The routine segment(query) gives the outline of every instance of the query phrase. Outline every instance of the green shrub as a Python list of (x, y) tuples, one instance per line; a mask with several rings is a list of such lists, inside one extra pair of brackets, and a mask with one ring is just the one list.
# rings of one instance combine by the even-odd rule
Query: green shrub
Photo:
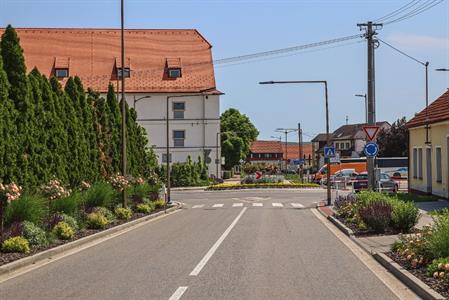
[(17, 237), (12, 237), (4, 241), (1, 248), (3, 252), (12, 252), (29, 253), (30, 251), (29, 242), (24, 238), (20, 236), (15, 236)]
[(108, 220), (108, 224), (109, 223), (113, 221), (117, 219), (116, 218), (114, 214), (108, 209), (104, 207), (95, 207), (92, 211), (100, 214), (104, 216)]
[(142, 202), (144, 198), (148, 198), (153, 189), (148, 183), (143, 183), (145, 184), (141, 184), (133, 185), (129, 190), (129, 194), (135, 203), (140, 203)]
[(138, 204), (136, 207), (137, 212), (147, 214), (151, 213), (152, 209), (152, 208), (149, 204), (141, 203), (142, 204)]
[(127, 220), (131, 218), (133, 213), (132, 214), (132, 210), (129, 208), (128, 208), (119, 207), (115, 209), (115, 213), (118, 219), (125, 220)]
[(69, 215), (65, 214), (61, 214), (62, 218), (62, 220), (66, 223), (76, 232), (79, 230), (79, 226), (77, 220), (73, 217)]
[(441, 258), (449, 256), (449, 213), (446, 214), (434, 215), (434, 224), (432, 228), (432, 233), (429, 237), (429, 243), (430, 251), (434, 258)]
[(61, 221), (63, 222), (60, 222), (53, 228), (52, 233), (54, 233), (59, 239), (64, 240), (68, 240), (73, 238), (75, 234), (75, 232), (71, 226), (65, 222)]
[(404, 232), (408, 232), (418, 223), (420, 215), (417, 206), (412, 202), (405, 202), (398, 200), (392, 202), (392, 206), (393, 208), (391, 218), (392, 216), (392, 221), (393, 227), (398, 229)]
[(359, 210), (360, 217), (367, 226), (370, 229), (377, 233), (381, 233), (385, 231), (391, 220), (392, 207), (389, 203), (380, 201), (374, 201)]
[(113, 207), (118, 195), (116, 191), (112, 186), (112, 185), (106, 182), (98, 182), (93, 185), (90, 189), (83, 193), (83, 203), (87, 208), (100, 207), (105, 207), (109, 208)]
[(108, 219), (103, 215), (101, 213), (95, 212), (91, 212), (93, 213), (88, 214), (86, 218), (86, 224), (89, 229), (102, 229), (106, 227), (109, 223)]
[[(444, 272), (446, 276), (449, 274), (449, 257), (445, 257), (445, 258), (436, 259), (432, 261), (432, 263), (427, 266), (427, 271), (429, 276), (435, 277), (440, 277), (440, 272)], [(434, 273), (438, 272), (437, 273), (437, 274)]]
[(40, 196), (32, 194), (24, 194), (17, 200), (12, 202), (7, 206), (5, 216), (5, 224), (8, 225), (17, 222), (29, 221), (35, 224), (41, 224), (44, 219), (47, 215), (47, 200)]
[(81, 192), (75, 192), (70, 195), (70, 196), (60, 199), (56, 199), (50, 202), (50, 212), (53, 213), (63, 213), (74, 216), (78, 212), (79, 208), (83, 201)]
[(23, 237), (28, 240), (29, 244), (33, 246), (47, 246), (48, 242), (45, 231), (39, 227), (32, 223), (28, 221), (24, 221), (22, 224)]
[(165, 206), (165, 201), (163, 199), (159, 199), (155, 201), (153, 201), (153, 202), (155, 209), (164, 208)]
[(223, 179), (229, 179), (233, 176), (232, 175), (231, 171), (223, 171)]

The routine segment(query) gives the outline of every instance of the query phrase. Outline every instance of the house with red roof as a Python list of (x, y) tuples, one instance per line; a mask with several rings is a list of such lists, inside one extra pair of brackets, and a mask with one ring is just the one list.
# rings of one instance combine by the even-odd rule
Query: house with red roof
[[(194, 161), (201, 155), (209, 166), (209, 172), (214, 175), (216, 159), (221, 156), (220, 145), (216, 145), (216, 135), (220, 132), (219, 105), (221, 93), (216, 87), (211, 49), (212, 45), (195, 29), (125, 29), (125, 61), (121, 61), (120, 29), (37, 28), (18, 28), (17, 32), (24, 52), (26, 65), (29, 72), (35, 67), (47, 77), (56, 76), (63, 85), (70, 76), (79, 76), (86, 88), (91, 88), (105, 95), (110, 83), (119, 93), (121, 77), (125, 77), (126, 100), (137, 112), (139, 122), (146, 130), (149, 136), (149, 146), (153, 148), (158, 156), (160, 163), (166, 162), (166, 147), (169, 146), (171, 162), (184, 162), (189, 155)], [(166, 125), (167, 115), (169, 122), (167, 146), (167, 129)], [(0, 29), (1, 35), (4, 29)]]
[(409, 187), (412, 192), (431, 194), (449, 199), (449, 100), (449, 89), (426, 108), (414, 116), (407, 124), (409, 131), (409, 173)]

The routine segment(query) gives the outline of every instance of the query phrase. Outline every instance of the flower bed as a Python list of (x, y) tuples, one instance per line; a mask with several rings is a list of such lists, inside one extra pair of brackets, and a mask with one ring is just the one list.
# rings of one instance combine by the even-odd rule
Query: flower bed
[(419, 219), (419, 211), (413, 202), (400, 200), (396, 197), (381, 193), (375, 192), (363, 192), (357, 195), (351, 194), (345, 196), (341, 196), (336, 199), (334, 207), (337, 218), (348, 227), (353, 230), (356, 235), (391, 234), (414, 232), (414, 227), (417, 223)]
[(434, 221), (434, 225), (424, 227), (421, 233), (401, 236), (399, 241), (392, 246), (391, 252), (387, 253), (392, 259), (446, 298), (449, 298), (449, 211), (445, 209), (433, 215)]
[(251, 184), (221, 184), (211, 185), (206, 189), (209, 190), (229, 190), (239, 189), (262, 188), (319, 188), (320, 186), (316, 184), (300, 183), (255, 183)]
[[(35, 193), (26, 192), (22, 193), (22, 189), (13, 183), (0, 186), (0, 219), (1, 223), (0, 232), (0, 265), (6, 264), (13, 261), (110, 228), (163, 210), (166, 202), (160, 199), (151, 200), (153, 192), (159, 188), (151, 186), (141, 178), (127, 178), (117, 175), (107, 181), (98, 182), (94, 184), (83, 182), (80, 187), (73, 190), (66, 188), (56, 177)], [(128, 192), (129, 198), (127, 208), (122, 207), (120, 194), (125, 188)]]

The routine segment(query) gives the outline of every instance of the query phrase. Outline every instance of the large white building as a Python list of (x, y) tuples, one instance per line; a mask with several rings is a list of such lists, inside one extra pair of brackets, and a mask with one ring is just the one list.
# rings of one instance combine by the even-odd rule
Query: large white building
[[(216, 164), (221, 156), (220, 148), (217, 138), (220, 131), (219, 112), (219, 104), (221, 92), (216, 89), (211, 50), (212, 46), (197, 30), (165, 30), (139, 29), (137, 30), (125, 30), (125, 57), (124, 68), (126, 99), (130, 106), (136, 109), (139, 123), (146, 129), (149, 136), (149, 146), (153, 148), (157, 155), (160, 163), (166, 162), (167, 138), (167, 106), (169, 124), (168, 137), (171, 162), (185, 162), (189, 155), (195, 161), (200, 155), (209, 166), (209, 174), (220, 174), (220, 168)], [(37, 66), (39, 71), (49, 77), (56, 75), (63, 85), (69, 76), (79, 76), (86, 88), (90, 87), (104, 95), (110, 83), (120, 90), (121, 69), (120, 30), (114, 29), (21, 28), (17, 30), (24, 53), (28, 71)]]

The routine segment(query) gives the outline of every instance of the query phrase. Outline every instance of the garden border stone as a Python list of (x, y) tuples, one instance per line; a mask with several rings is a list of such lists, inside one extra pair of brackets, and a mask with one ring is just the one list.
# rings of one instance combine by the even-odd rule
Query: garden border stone
[(101, 238), (117, 233), (126, 229), (131, 228), (139, 224), (144, 223), (157, 217), (171, 213), (183, 207), (183, 203), (175, 203), (175, 206), (169, 208), (165, 211), (161, 211), (114, 227), (93, 234), (53, 248), (43, 251), (27, 257), (22, 258), (4, 265), (0, 266), (0, 277), (16, 271), (20, 269), (37, 263), (46, 260), (50, 259), (54, 256), (89, 243)]

